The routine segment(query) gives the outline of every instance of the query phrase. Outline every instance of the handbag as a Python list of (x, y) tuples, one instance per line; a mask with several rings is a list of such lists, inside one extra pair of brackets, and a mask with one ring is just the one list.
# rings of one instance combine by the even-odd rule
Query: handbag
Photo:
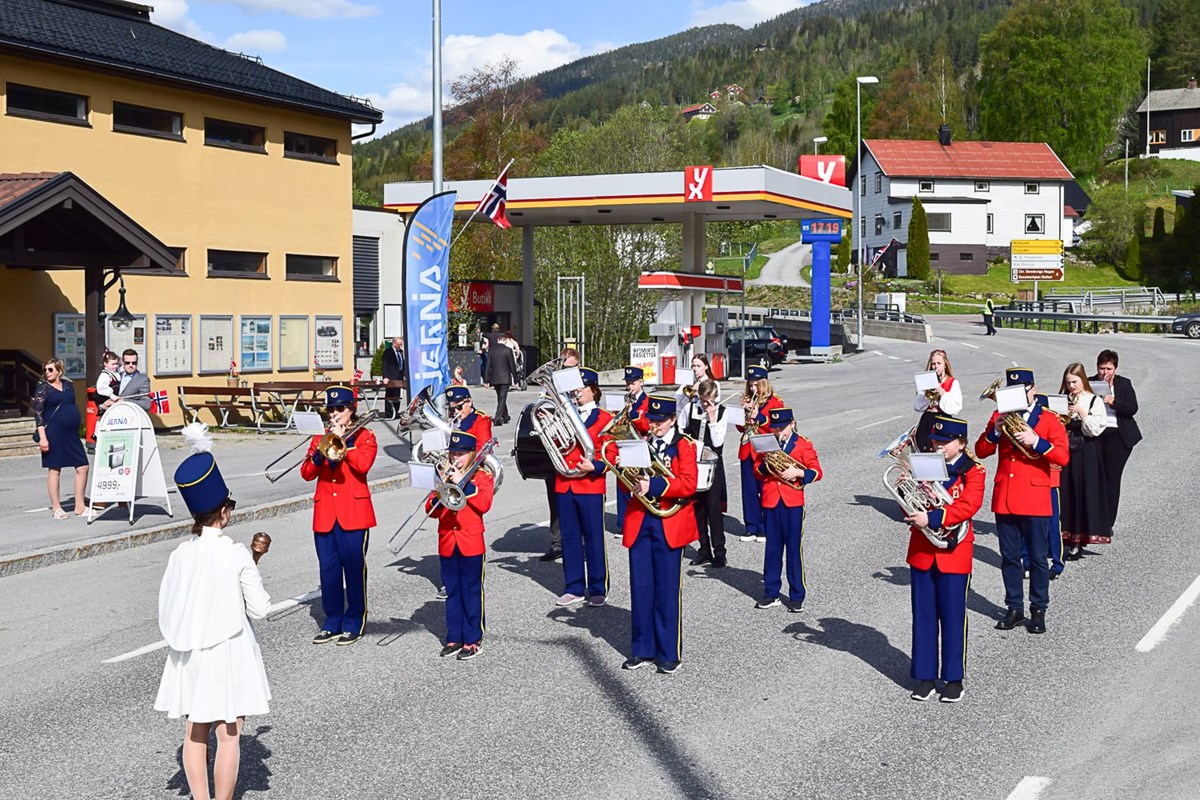
[[(49, 423), (54, 417), (61, 406), (61, 402), (58, 406), (56, 406), (49, 419), (46, 420), (46, 424), (41, 427), (46, 427)], [(32, 435), (32, 441), (36, 444), (40, 444), (40, 438), (35, 428), (35, 430)]]

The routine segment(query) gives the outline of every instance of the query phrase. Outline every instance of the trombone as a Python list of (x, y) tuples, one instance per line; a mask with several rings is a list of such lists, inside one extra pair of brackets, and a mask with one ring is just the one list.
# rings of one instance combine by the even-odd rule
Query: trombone
[[(318, 442), (317, 449), (329, 462), (341, 462), (347, 449), (346, 441), (379, 416), (377, 410), (371, 410), (366, 413), (340, 436), (327, 429)], [(269, 482), (275, 483), (302, 464), (308, 458), (307, 453), (302, 457), (297, 459), (286, 468), (273, 474), (271, 469), (287, 458), (302, 446), (311, 443), (311, 437), (306, 437), (273, 461), (264, 468), (264, 475)]]

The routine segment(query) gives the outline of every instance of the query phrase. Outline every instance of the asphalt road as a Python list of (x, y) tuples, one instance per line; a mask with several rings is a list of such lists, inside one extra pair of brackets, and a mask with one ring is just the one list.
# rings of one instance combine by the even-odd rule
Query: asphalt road
[(767, 256), (768, 260), (762, 267), (759, 278), (748, 281), (749, 285), (775, 285), (805, 287), (811, 285), (801, 274), (802, 267), (811, 264), (811, 245), (798, 242)]
[[(1146, 336), (1091, 336), (1007, 330), (990, 339), (966, 319), (934, 322), (934, 331), (964, 385), (967, 415), (976, 434), (993, 407), (973, 399), (1005, 366), (1031, 366), (1050, 390), (1073, 359), (1091, 365), (1101, 347), (1116, 347), (1142, 403), (1138, 420), (1147, 438), (1130, 460), (1115, 539), (1053, 582), (1045, 637), (991, 628), (1004, 603), (992, 514), (982, 511), (969, 602), (969, 652), (965, 698), (958, 706), (910, 701), (907, 534), (879, 481), (884, 467), (874, 454), (917, 416), (911, 412), (912, 373), (921, 369), (930, 345), (868, 339), (869, 351), (836, 364), (784, 366), (771, 376), (820, 454), (826, 477), (810, 489), (805, 545), (809, 598), (801, 615), (752, 608), (761, 587), (761, 544), (730, 542), (730, 568), (712, 573), (684, 567), (684, 667), (673, 677), (618, 669), (629, 648), (627, 559), (615, 538), (608, 541), (612, 591), (606, 608), (560, 610), (561, 568), (536, 560), (547, 544), (543, 489), (509, 472), (488, 523), (487, 636), (481, 656), (467, 664), (437, 659), (443, 627), (433, 535), (418, 535), (399, 558), (386, 551), (386, 539), (420, 499), (417, 490), (396, 490), (375, 498), (382, 523), (370, 545), (370, 619), (364, 640), (351, 648), (310, 645), (320, 611), (307, 600), (256, 625), (275, 698), (270, 715), (248, 719), (238, 796), (250, 798), (636, 797), (743, 798), (1193, 798), (1200, 795), (1195, 756), (1200, 609), (1192, 608), (1146, 653), (1135, 648), (1200, 574), (1200, 554), (1194, 546), (1198, 426), (1194, 375), (1200, 374), (1200, 350), (1194, 342)], [(169, 541), (0, 579), (0, 674), (0, 798), (174, 798), (187, 793), (179, 759), (183, 725), (151, 710), (165, 655), (161, 648), (130, 656), (157, 642), (156, 589), (173, 544)], [(261, 568), (273, 601), (306, 595), (318, 581), (307, 512), (264, 523), (275, 541)], [(734, 479), (729, 507), (740, 508)], [(247, 542), (254, 529), (230, 531)]]

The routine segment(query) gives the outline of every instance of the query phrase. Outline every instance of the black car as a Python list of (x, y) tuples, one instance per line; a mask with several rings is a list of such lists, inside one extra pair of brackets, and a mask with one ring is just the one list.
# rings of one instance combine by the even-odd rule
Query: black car
[(782, 363), (786, 357), (789, 343), (787, 336), (777, 333), (773, 327), (764, 325), (728, 329), (726, 333), (726, 350), (730, 359), (740, 363), (742, 355), (742, 342), (745, 341), (745, 356), (747, 365), (765, 360), (772, 366)]
[(1200, 339), (1200, 312), (1193, 312), (1176, 317), (1173, 321), (1171, 329), (1173, 333), (1183, 334), (1189, 338), (1194, 339)]

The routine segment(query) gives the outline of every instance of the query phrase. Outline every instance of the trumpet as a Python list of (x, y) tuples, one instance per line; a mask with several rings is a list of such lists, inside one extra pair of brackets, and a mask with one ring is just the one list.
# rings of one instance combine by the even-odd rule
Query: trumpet
[(924, 395), (930, 404), (937, 402), (940, 398), (938, 391), (934, 389), (928, 389), (924, 391)]
[[(1032, 459), (1040, 458), (1040, 454), (1029, 450), (1017, 439), (1017, 434), (1031, 429), (1025, 419), (1019, 413), (1011, 412), (1000, 415), (995, 426), (1025, 458)], [(980, 395), (980, 401), (994, 399), (996, 393), (1004, 379), (999, 377), (989, 385)]]
[[(324, 458), (334, 463), (342, 461), (348, 448), (346, 442), (363, 428), (378, 417), (378, 411), (370, 410), (340, 436), (328, 430), (321, 436), (316, 449)], [(302, 446), (312, 441), (307, 436), (264, 468), (264, 475), (269, 482), (275, 483), (302, 464), (308, 457), (306, 453), (283, 470), (273, 473), (271, 469), (284, 460)]]

